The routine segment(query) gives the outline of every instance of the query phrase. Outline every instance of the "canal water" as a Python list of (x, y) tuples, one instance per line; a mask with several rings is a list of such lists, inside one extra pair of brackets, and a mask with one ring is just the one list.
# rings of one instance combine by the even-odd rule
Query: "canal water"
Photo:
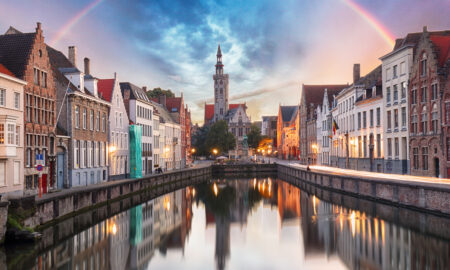
[[(407, 215), (393, 207), (366, 201), (357, 203), (370, 211), (349, 207), (355, 199), (332, 193), (328, 197), (336, 197), (343, 203), (333, 203), (276, 178), (253, 178), (255, 179), (225, 180), (215, 179), (166, 194), (131, 208), (80, 231), (42, 250), (33, 246), (7, 246), (0, 253), (0, 269), (7, 269), (181, 269), (400, 269), (450, 269), (449, 223), (447, 219), (407, 210)], [(420, 226), (420, 222), (431, 222), (430, 226)]]

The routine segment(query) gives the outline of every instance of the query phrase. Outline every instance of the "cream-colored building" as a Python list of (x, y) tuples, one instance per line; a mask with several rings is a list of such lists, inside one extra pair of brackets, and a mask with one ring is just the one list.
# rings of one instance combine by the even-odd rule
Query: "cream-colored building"
[(20, 195), (23, 193), (24, 183), (23, 164), (24, 158), (23, 143), (23, 134), (24, 122), (23, 113), (24, 87), (27, 83), (24, 81), (16, 78), (10, 71), (0, 64), (0, 194), (3, 200), (12, 195)]

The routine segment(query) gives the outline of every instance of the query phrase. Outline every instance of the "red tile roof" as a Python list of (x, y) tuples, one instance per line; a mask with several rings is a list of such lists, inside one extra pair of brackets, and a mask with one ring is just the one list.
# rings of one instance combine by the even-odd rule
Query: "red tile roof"
[(0, 73), (2, 73), (10, 76), (15, 77), (15, 75), (13, 73), (0, 63)]
[(438, 60), (439, 62), (439, 66), (444, 66), (447, 61), (450, 57), (450, 36), (436, 35), (432, 35), (431, 34), (430, 39), (433, 43), (438, 49), (439, 51)]
[[(205, 116), (204, 118), (205, 122), (212, 120), (214, 116), (214, 104), (205, 104)], [(243, 104), (229, 104), (229, 110), (239, 108), (237, 107), (242, 106), (245, 111), (247, 107), (245, 103)]]
[(113, 89), (114, 87), (114, 79), (99, 79), (98, 82), (97, 86), (98, 88), (98, 92), (105, 101), (111, 102)]

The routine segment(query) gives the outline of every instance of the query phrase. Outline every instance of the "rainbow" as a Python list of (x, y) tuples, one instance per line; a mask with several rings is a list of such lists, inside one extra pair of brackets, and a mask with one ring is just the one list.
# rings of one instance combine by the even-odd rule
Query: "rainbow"
[(370, 13), (360, 5), (352, 0), (342, 0), (345, 4), (355, 12), (371, 26), (391, 47), (393, 47), (395, 43), (395, 38), (393, 34)]
[(95, 0), (89, 4), (80, 11), (73, 17), (64, 25), (57, 31), (56, 35), (52, 38), (50, 42), (51, 46), (53, 46), (65, 35), (66, 35), (69, 30), (77, 23), (87, 14), (93, 9), (100, 4), (103, 0)]

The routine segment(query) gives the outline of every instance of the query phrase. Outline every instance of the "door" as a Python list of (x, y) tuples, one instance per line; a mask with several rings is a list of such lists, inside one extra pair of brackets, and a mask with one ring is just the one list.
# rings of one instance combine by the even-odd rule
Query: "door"
[(437, 158), (435, 158), (434, 161), (435, 173), (435, 177), (439, 177), (440, 173), (439, 163), (439, 159)]
[(57, 158), (57, 185), (58, 189), (62, 189), (63, 188), (64, 178), (64, 153), (58, 153)]

